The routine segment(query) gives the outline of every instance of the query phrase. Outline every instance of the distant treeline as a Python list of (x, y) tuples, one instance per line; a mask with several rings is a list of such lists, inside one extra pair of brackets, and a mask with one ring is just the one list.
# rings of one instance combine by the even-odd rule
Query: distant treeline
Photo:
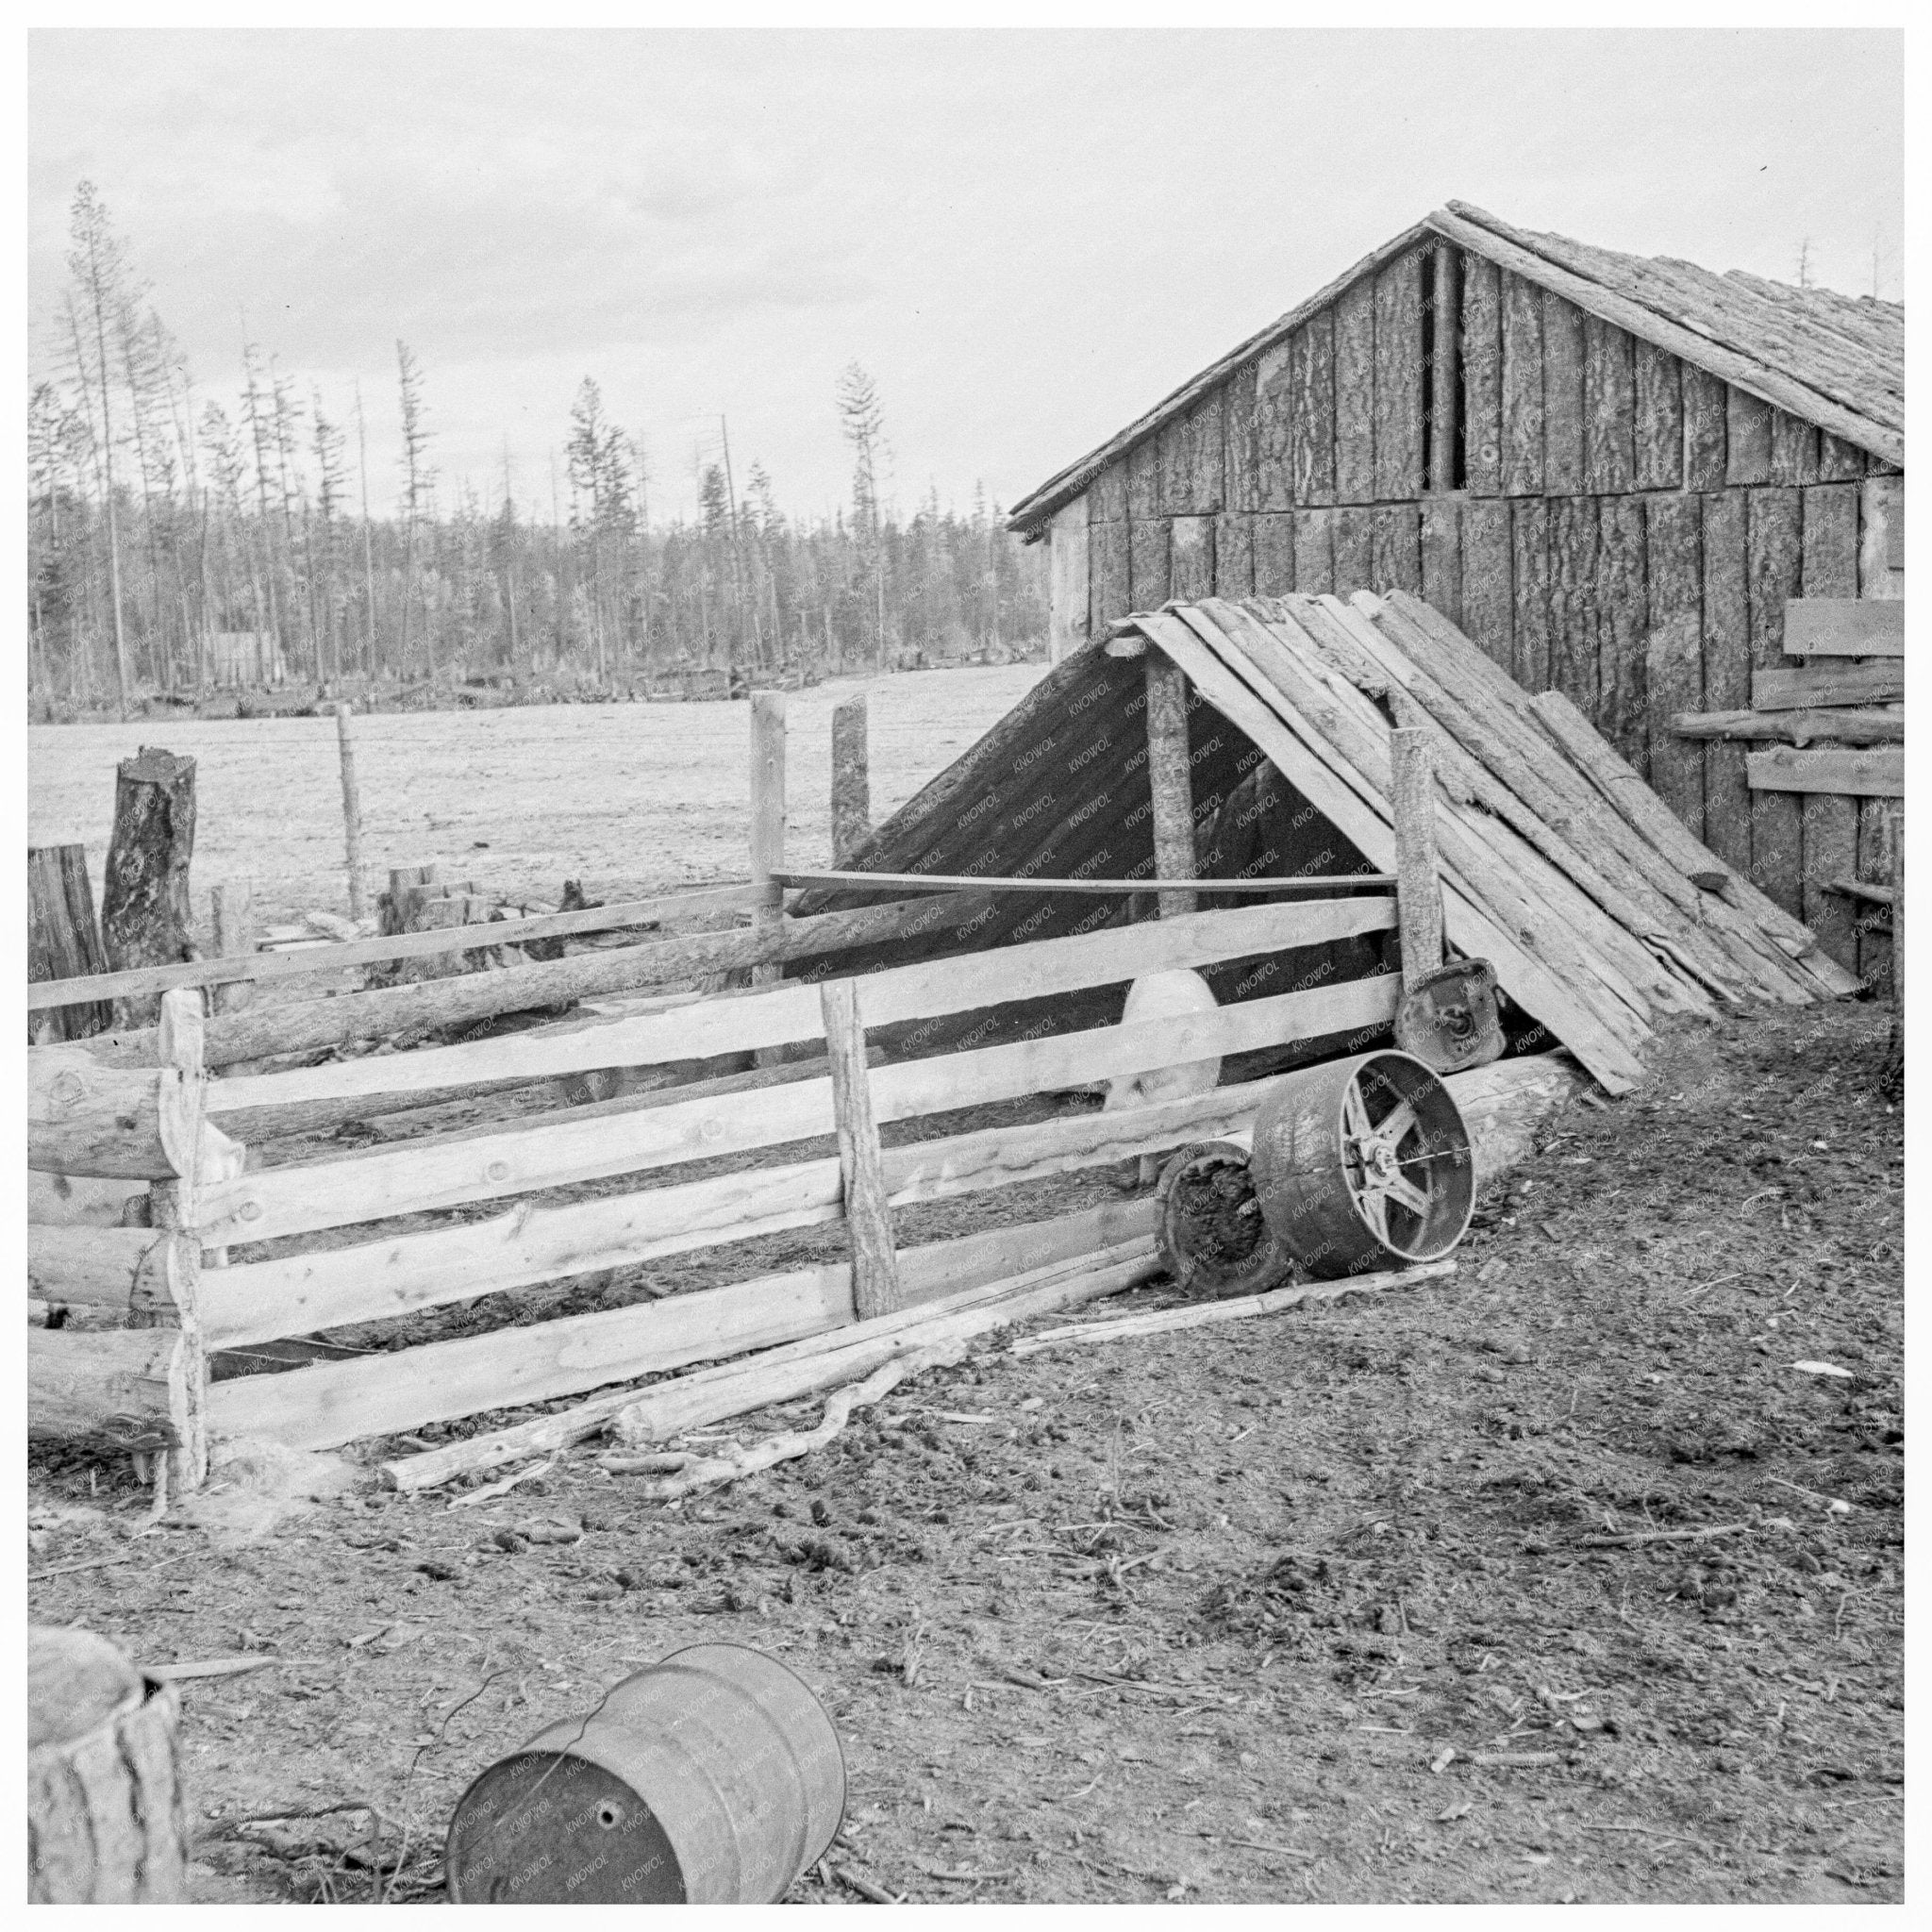
[(440, 491), (423, 372), (407, 345), (397, 342), (401, 508), (388, 519), (369, 515), (362, 396), (340, 414), (251, 343), (233, 405), (198, 394), (182, 353), (148, 302), (92, 187), (83, 182), (74, 203), (70, 283), (58, 322), (61, 367), (31, 389), (29, 410), (29, 678), (31, 694), (48, 708), (128, 707), (143, 691), (187, 692), (225, 682), (448, 679), (487, 675), (603, 688), (696, 668), (805, 674), (1030, 654), (1042, 647), (1047, 620), (1043, 546), (1027, 551), (1004, 531), (999, 508), (977, 496), (969, 514), (941, 509), (935, 491), (906, 520), (882, 502), (883, 416), (873, 383), (856, 364), (841, 375), (831, 405), (855, 457), (853, 504), (825, 521), (790, 520), (756, 460), (736, 491), (722, 423), (714, 461), (700, 461), (697, 521), (651, 522), (645, 449), (606, 417), (596, 383), (585, 378), (541, 498), (518, 500), (508, 470), (488, 502), (469, 481)]

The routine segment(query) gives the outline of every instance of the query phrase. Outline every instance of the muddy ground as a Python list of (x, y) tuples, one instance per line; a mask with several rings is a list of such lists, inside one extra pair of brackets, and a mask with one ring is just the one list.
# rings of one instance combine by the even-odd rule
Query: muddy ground
[[(183, 1686), (197, 1895), (211, 1900), (433, 1900), (453, 1803), (477, 1770), (627, 1672), (693, 1641), (741, 1641), (781, 1656), (820, 1690), (842, 1732), (852, 1783), (842, 1839), (791, 1897), (859, 1903), (852, 1883), (918, 1901), (1886, 1901), (1903, 1896), (1902, 1118), (1875, 1096), (1887, 1011), (1856, 1004), (1684, 1026), (1655, 1042), (1646, 1090), (1551, 1122), (1537, 1158), (1482, 1205), (1453, 1279), (1184, 1334), (1009, 1357), (1000, 1342), (904, 1387), (824, 1452), (682, 1507), (648, 1503), (583, 1453), (483, 1507), (354, 1491), (255, 1539), (166, 1524), (139, 1536), (145, 1503), (125, 1470), (41, 1459), (33, 1468), (35, 1619), (86, 1622), (148, 1663), (258, 1654), (261, 1669)], [(741, 1436), (816, 1415), (807, 1405), (749, 1420)], [(367, 1840), (366, 1803), (386, 1820), (375, 1871)], [(1090, 1313), (1171, 1299), (1159, 1283)]]

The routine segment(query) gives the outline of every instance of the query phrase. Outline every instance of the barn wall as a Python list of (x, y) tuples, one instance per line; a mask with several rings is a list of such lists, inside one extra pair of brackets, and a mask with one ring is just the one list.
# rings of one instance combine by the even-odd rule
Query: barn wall
[[(1097, 476), (1088, 491), (1089, 630), (1171, 598), (1406, 588), (1428, 598), (1526, 687), (1562, 689), (1698, 834), (1790, 911), (1811, 919), (1847, 965), (1857, 944), (1840, 903), (1819, 891), (1828, 866), (1877, 875), (1883, 803), (1750, 793), (1741, 746), (1680, 741), (1668, 728), (1673, 712), (1748, 707), (1751, 671), (1781, 660), (1784, 600), (1795, 596), (1902, 595), (1902, 573), (1886, 565), (1884, 533), (1904, 488), (1893, 467), (1722, 382), (1481, 258), (1461, 255), (1445, 275), (1427, 245), (1380, 268)], [(1428, 395), (1441, 363), (1454, 384), (1455, 451), (1449, 468), (1432, 445)], [(1453, 347), (1436, 356), (1436, 279), (1453, 291)], [(1447, 475), (1457, 487), (1431, 491), (1424, 479)]]

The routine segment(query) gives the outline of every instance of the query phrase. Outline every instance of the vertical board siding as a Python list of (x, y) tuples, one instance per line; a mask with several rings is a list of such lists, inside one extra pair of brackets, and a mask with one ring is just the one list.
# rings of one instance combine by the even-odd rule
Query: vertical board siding
[(1684, 419), (1680, 359), (1647, 341), (1635, 342), (1635, 482), (1640, 491), (1676, 489), (1684, 479)]
[(1595, 499), (1569, 495), (1549, 500), (1549, 676), (1552, 686), (1564, 693), (1595, 724), (1600, 713), (1597, 657), (1596, 582), (1599, 515)]
[[(1857, 799), (1856, 877), (1871, 883), (1890, 885), (1892, 874), (1890, 801), (1874, 797)], [(1891, 962), (1890, 924), (1879, 908), (1863, 904), (1857, 909), (1857, 955), (1854, 969), (1868, 985), (1883, 991), (1890, 988)]]
[(1126, 457), (1127, 483), (1127, 514), (1130, 522), (1151, 522), (1162, 513), (1160, 501), (1161, 475), (1158, 438), (1149, 438), (1131, 450)]
[(1512, 676), (1528, 691), (1538, 693), (1551, 688), (1550, 612), (1549, 506), (1544, 498), (1533, 496), (1515, 501), (1510, 508), (1514, 625), (1510, 646)]
[(1287, 510), (1296, 503), (1293, 470), (1293, 337), (1264, 353), (1256, 366), (1255, 426), (1257, 508), (1265, 510)]
[(1765, 484), (1771, 480), (1772, 406), (1736, 388), (1726, 388), (1726, 457), (1725, 482), (1731, 486)]
[(1223, 508), (1224, 447), (1224, 391), (1217, 387), (1174, 425), (1179, 432), (1168, 449), (1164, 486), (1174, 514), (1209, 515)]
[(1215, 558), (1214, 534), (1215, 519), (1209, 515), (1174, 517), (1171, 523), (1171, 546), (1168, 597), (1195, 603), (1215, 593), (1214, 573)]
[(1705, 709), (1702, 632), (1702, 500), (1692, 493), (1656, 495), (1646, 499), (1647, 620), (1644, 641), (1645, 676), (1651, 730), (1649, 784), (1694, 835), (1703, 839), (1705, 823), (1703, 751), (1698, 741), (1678, 737), (1669, 728), (1672, 714)]
[[(1703, 601), (1705, 708), (1715, 710), (1749, 708), (1751, 661), (1746, 541), (1746, 498), (1741, 492), (1723, 491), (1703, 496)], [(1707, 741), (1705, 750), (1706, 845), (1737, 869), (1749, 874), (1751, 795), (1745, 780), (1743, 745)]]
[(1336, 594), (1346, 595), (1357, 590), (1374, 590), (1373, 512), (1362, 508), (1337, 508), (1333, 519), (1333, 589)]
[(1295, 547), (1295, 517), (1291, 512), (1262, 512), (1256, 517), (1252, 571), (1255, 594), (1266, 596), (1285, 595), (1297, 588)]
[(1374, 283), (1365, 278), (1342, 293), (1334, 308), (1335, 496), (1340, 503), (1357, 504), (1372, 500), (1374, 492)]
[(1819, 476), (1820, 432), (1816, 426), (1779, 409), (1773, 414), (1771, 458), (1771, 479), (1774, 484), (1801, 486), (1816, 482)]
[(1541, 495), (1545, 484), (1542, 312), (1541, 291), (1518, 275), (1505, 274), (1502, 278), (1502, 397), (1503, 491), (1511, 496)]
[(1376, 508), (1373, 513), (1372, 581), (1368, 587), (1377, 591), (1400, 589), (1421, 595), (1422, 584), (1420, 507), (1415, 502)]
[(1727, 389), (1721, 379), (1689, 364), (1680, 366), (1684, 426), (1683, 488), (1700, 492), (1724, 488), (1727, 465)]
[(1132, 610), (1152, 610), (1170, 597), (1171, 524), (1167, 519), (1129, 524), (1129, 582)]
[(1864, 474), (1865, 465), (1864, 451), (1826, 432), (1821, 435), (1818, 478), (1823, 481), (1855, 480)]
[(1332, 505), (1336, 492), (1336, 358), (1334, 312), (1324, 309), (1293, 333), (1290, 342), (1292, 426), (1292, 495), (1296, 507)]
[(1585, 474), (1585, 401), (1584, 397), (1585, 318), (1580, 308), (1545, 291), (1542, 299), (1544, 491), (1553, 497), (1582, 492)]
[(1634, 339), (1622, 329), (1591, 315), (1585, 319), (1584, 392), (1585, 445), (1585, 489), (1592, 493), (1626, 493), (1632, 489), (1635, 475), (1635, 398)]
[(1254, 537), (1256, 519), (1251, 513), (1224, 513), (1216, 521), (1214, 538), (1214, 571), (1215, 595), (1237, 600), (1252, 593), (1254, 586)]
[(1461, 555), (1462, 629), (1501, 669), (1514, 670), (1514, 626), (1510, 505), (1501, 497), (1465, 501), (1461, 516)]
[(1503, 491), (1503, 405), (1501, 272), (1492, 261), (1465, 255), (1461, 260), (1462, 299), (1461, 304), (1462, 428), (1464, 458), (1464, 486), (1471, 496), (1494, 496)]
[(1894, 554), (1904, 554), (1894, 540), (1901, 536), (1904, 514), (1904, 479), (1898, 476), (1869, 477), (1860, 487), (1858, 582), (1857, 594), (1862, 598), (1903, 599), (1905, 571), (1890, 562)]
[(1090, 626), (1096, 631), (1131, 611), (1128, 557), (1128, 526), (1124, 521), (1089, 523)]
[(1414, 250), (1390, 264), (1375, 277), (1374, 353), (1374, 493), (1381, 501), (1420, 495), (1424, 489), (1422, 250)]
[[(1860, 801), (1850, 797), (1813, 793), (1801, 795), (1803, 918), (1827, 954), (1853, 972), (1860, 971), (1859, 915), (1869, 908), (1827, 890), (1833, 880), (1857, 876)], [(1857, 598), (1859, 538), (1857, 483), (1815, 484), (1802, 491), (1802, 595), (1807, 598)]]
[(1650, 728), (1645, 644), (1647, 611), (1644, 507), (1641, 496), (1624, 495), (1599, 499), (1599, 545), (1595, 598), (1598, 621), (1599, 727), (1641, 775), (1649, 776)]
[(1802, 593), (1805, 598), (1855, 599), (1858, 596), (1858, 562), (1859, 541), (1858, 486), (1855, 483), (1817, 484), (1804, 491), (1802, 516)]
[(1091, 634), (1090, 499), (1084, 494), (1062, 507), (1051, 523), (1049, 540), (1049, 658), (1054, 663), (1061, 662), (1086, 642)]
[(1332, 593), (1336, 588), (1333, 528), (1336, 512), (1325, 507), (1298, 511), (1293, 518), (1293, 574), (1296, 590), (1307, 594)]
[[(1800, 593), (1802, 551), (1802, 497), (1796, 489), (1752, 490), (1747, 496), (1747, 556), (1751, 660), (1756, 668), (1781, 667), (1786, 601)], [(1802, 807), (1798, 793), (1759, 791), (1752, 792), (1752, 878), (1774, 902), (1796, 917), (1802, 914)]]
[(1250, 511), (1257, 508), (1256, 478), (1257, 369), (1252, 362), (1235, 373), (1223, 391), (1223, 466), (1222, 507), (1227, 511)]
[(1127, 516), (1127, 472), (1124, 460), (1117, 460), (1108, 464), (1098, 474), (1089, 491), (1091, 523), (1124, 523)]
[(1464, 595), (1461, 536), (1463, 504), (1455, 500), (1425, 500), (1421, 512), (1420, 557), (1422, 597), (1458, 627), (1463, 627)]

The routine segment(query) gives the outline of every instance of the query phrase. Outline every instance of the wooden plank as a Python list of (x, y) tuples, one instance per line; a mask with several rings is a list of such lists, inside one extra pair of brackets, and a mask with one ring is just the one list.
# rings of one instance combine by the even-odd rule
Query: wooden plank
[[(259, 1241), (522, 1193), (817, 1138), (834, 1131), (830, 1079), (814, 1080), (590, 1118), (552, 1117), (536, 1125), (403, 1145), (331, 1161), (260, 1170), (205, 1191), (201, 1232), (208, 1246)], [(1276, 996), (1183, 1018), (1057, 1035), (878, 1068), (873, 1073), (873, 1102), (880, 1123), (1258, 1048), (1387, 1021), (1394, 1009), (1384, 981), (1373, 979)]]
[(1593, 720), (1599, 715), (1598, 616), (1596, 596), (1600, 527), (1599, 506), (1594, 498), (1570, 496), (1552, 499), (1549, 506), (1549, 588), (1550, 682)]
[(1507, 272), (1502, 274), (1502, 489), (1509, 496), (1541, 496), (1545, 479), (1542, 317), (1541, 291), (1535, 284)]
[(1448, 243), (1437, 242), (1426, 258), (1424, 312), (1424, 370), (1427, 389), (1424, 428), (1426, 488), (1435, 494), (1461, 489), (1464, 459), (1460, 431), (1461, 393), (1461, 307), (1459, 257)]
[(1802, 591), (1807, 599), (1852, 599), (1857, 597), (1858, 527), (1858, 496), (1857, 484), (1818, 484), (1803, 491)]
[(1084, 495), (1062, 508), (1052, 521), (1049, 541), (1049, 661), (1058, 663), (1082, 647), (1090, 635), (1091, 610), (1091, 570), (1089, 530), (1090, 500)]
[(1510, 644), (1510, 667), (1514, 680), (1529, 692), (1547, 689), (1551, 681), (1551, 568), (1549, 549), (1549, 505), (1539, 496), (1521, 499), (1510, 506), (1510, 521), (1513, 634)]
[(1507, 670), (1511, 665), (1514, 642), (1514, 592), (1509, 504), (1497, 498), (1472, 499), (1462, 506), (1460, 524), (1461, 559), (1461, 615), (1457, 624), (1495, 663)]
[(1192, 408), (1165, 425), (1158, 440), (1161, 465), (1161, 512), (1170, 516), (1211, 515), (1220, 508), (1224, 463), (1222, 396), (1218, 390), (1208, 392)]
[(1641, 338), (1634, 343), (1634, 484), (1638, 490), (1675, 490), (1683, 482), (1685, 448), (1684, 408), (1680, 375), (1684, 366), (1677, 357)]
[(1396, 859), (1402, 974), (1405, 991), (1412, 992), (1442, 964), (1443, 914), (1435, 839), (1436, 782), (1433, 748), (1436, 733), (1431, 727), (1400, 727), (1391, 732), (1391, 808)]
[(1294, 507), (1325, 507), (1336, 501), (1337, 425), (1335, 325), (1333, 311), (1325, 309), (1313, 316), (1289, 338), (1292, 458), (1291, 491)]
[(1373, 589), (1374, 575), (1374, 512), (1361, 508), (1339, 508), (1333, 512), (1332, 534), (1334, 593), (1346, 594), (1354, 591)]
[(1772, 480), (1772, 406), (1758, 397), (1734, 386), (1726, 391), (1726, 454), (1725, 485), (1732, 487), (1765, 484)]
[[(1724, 491), (1703, 496), (1703, 565), (1704, 705), (1714, 709), (1740, 708), (1750, 700), (1754, 680), (1750, 644), (1745, 497), (1740, 492)], [(1705, 746), (1705, 844), (1740, 874), (1750, 874), (1751, 794), (1745, 781), (1742, 749), (1715, 741)]]
[(1586, 414), (1584, 387), (1585, 313), (1548, 290), (1543, 291), (1544, 488), (1551, 496), (1578, 494), (1585, 487)]
[(1853, 796), (1897, 798), (1904, 796), (1904, 750), (1804, 750), (1778, 748), (1746, 755), (1748, 781), (1755, 791), (1774, 793), (1830, 793)]
[(1866, 471), (1866, 454), (1854, 444), (1845, 441), (1826, 431), (1821, 433), (1819, 466), (1819, 479), (1824, 482), (1854, 481), (1863, 476)]
[(1213, 535), (1214, 595), (1240, 598), (1253, 593), (1254, 583), (1257, 516), (1247, 512), (1224, 512), (1215, 519)]
[(1376, 275), (1374, 286), (1374, 496), (1382, 500), (1419, 496), (1424, 488), (1422, 360), (1422, 250), (1414, 250), (1392, 261)]
[(1257, 498), (1258, 428), (1258, 385), (1257, 365), (1251, 362), (1235, 372), (1223, 389), (1223, 508), (1225, 512), (1248, 513), (1262, 507)]
[(827, 981), (821, 991), (845, 1219), (850, 1241), (854, 1307), (858, 1319), (867, 1320), (895, 1311), (903, 1301), (896, 1262), (894, 1227), (888, 1204), (877, 1127), (872, 1106), (865, 1035), (855, 981)]
[(1087, 493), (1091, 503), (1090, 523), (1125, 523), (1128, 515), (1127, 466), (1123, 458), (1109, 463), (1095, 474)]
[(1862, 483), (1860, 497), (1860, 544), (1858, 573), (1858, 595), (1865, 599), (1902, 600), (1904, 596), (1904, 480), (1902, 476), (1873, 476)]
[(1650, 741), (1646, 637), (1648, 629), (1644, 503), (1635, 495), (1601, 498), (1595, 597), (1598, 624), (1599, 726), (1641, 775), (1648, 776)]
[(1703, 669), (1701, 499), (1692, 493), (1652, 496), (1645, 502), (1648, 621), (1644, 643), (1647, 708), (1652, 724), (1647, 774), (1651, 786), (1694, 836), (1702, 841), (1705, 829), (1704, 755), (1699, 745), (1657, 725), (1667, 714), (1697, 711), (1704, 704)]
[(1772, 711), (1830, 707), (1875, 706), (1903, 701), (1905, 689), (1903, 661), (1827, 662), (1755, 671), (1751, 675), (1750, 703), (1755, 709)]
[(1904, 654), (1904, 601), (1807, 597), (1787, 601), (1782, 645), (1785, 655), (1812, 658), (1902, 658)]
[(1494, 497), (1504, 489), (1503, 411), (1502, 275), (1495, 264), (1485, 258), (1466, 254), (1461, 257), (1461, 347), (1463, 486), (1472, 497)]
[(1126, 516), (1129, 523), (1151, 523), (1161, 516), (1161, 475), (1158, 436), (1150, 436), (1135, 446), (1125, 458), (1127, 508)]
[(1820, 432), (1816, 425), (1782, 409), (1773, 413), (1770, 480), (1780, 486), (1804, 486), (1819, 481)]
[(1369, 513), (1372, 520), (1372, 583), (1362, 587), (1382, 591), (1401, 589), (1421, 592), (1422, 579), (1420, 505), (1411, 501), (1379, 508)]
[(1123, 521), (1089, 522), (1089, 550), (1091, 622), (1095, 633), (1130, 612), (1132, 607), (1129, 583), (1129, 526)]
[(1310, 593), (1329, 592), (1335, 589), (1334, 512), (1324, 508), (1297, 511), (1293, 518), (1293, 557), (1292, 588)]
[(1635, 445), (1636, 408), (1633, 340), (1627, 333), (1591, 315), (1585, 322), (1584, 360), (1584, 409), (1585, 436), (1584, 488), (1591, 493), (1624, 493), (1633, 487), (1636, 471)]
[[(1786, 607), (1800, 589), (1802, 497), (1795, 489), (1754, 489), (1748, 497), (1747, 534), (1752, 661), (1761, 668), (1781, 661)], [(1786, 912), (1799, 917), (1802, 906), (1802, 813), (1796, 798), (1757, 786), (1751, 776), (1747, 758), (1747, 784), (1751, 790), (1752, 878)]]
[(1857, 970), (1857, 911), (1850, 903), (1829, 890), (1833, 881), (1855, 872), (1857, 860), (1857, 803), (1855, 797), (1821, 794), (1807, 795), (1802, 802), (1803, 864), (1803, 919), (1815, 934), (1823, 950), (1849, 972)]
[(1462, 528), (1464, 505), (1457, 500), (1426, 500), (1421, 511), (1421, 593), (1432, 605), (1460, 626), (1464, 614)]
[(1374, 398), (1374, 283), (1366, 278), (1341, 293), (1334, 308), (1335, 501), (1355, 506), (1373, 501), (1375, 493)]
[(1674, 715), (1671, 721), (1672, 732), (1690, 739), (1729, 739), (1744, 741), (1785, 741), (1801, 747), (1813, 743), (1857, 745), (1904, 743), (1906, 723), (1902, 712), (1843, 708), (1822, 710), (1740, 710)]
[(26, 1164), (30, 1169), (75, 1176), (137, 1179), (167, 1178), (191, 1171), (202, 1116), (205, 1081), (185, 1079), (175, 1069), (128, 1070), (105, 1065), (80, 1043), (34, 1046), (27, 1049)]
[(1291, 511), (1258, 513), (1254, 520), (1254, 549), (1250, 594), (1278, 595), (1293, 589), (1297, 580), (1294, 549), (1296, 516)]
[(1129, 559), (1130, 608), (1135, 611), (1155, 608), (1169, 599), (1172, 525), (1165, 518), (1132, 522), (1129, 525)]
[[(1868, 885), (1880, 881), (1888, 890), (1892, 875), (1891, 818), (1896, 806), (1890, 800), (1858, 798), (1853, 802), (1857, 820), (1856, 878)], [(1890, 991), (1891, 956), (1890, 917), (1861, 912), (1857, 922), (1858, 950), (1855, 969), (1861, 985), (1882, 993)]]
[(1290, 338), (1266, 351), (1255, 366), (1254, 408), (1255, 486), (1257, 509), (1286, 511), (1295, 505), (1294, 449), (1294, 337)]
[[(1168, 880), (1191, 881), (1196, 874), (1194, 822), (1190, 759), (1187, 687), (1184, 675), (1158, 652), (1149, 651), (1145, 664), (1147, 767), (1153, 815), (1155, 873)], [(1199, 897), (1189, 886), (1177, 885), (1158, 892), (1158, 911), (1163, 921), (1194, 913)]]
[(1727, 390), (1722, 379), (1689, 362), (1680, 363), (1684, 423), (1683, 485), (1688, 490), (1700, 491), (1716, 491), (1724, 488), (1727, 466)]
[(1171, 522), (1170, 598), (1191, 601), (1214, 594), (1214, 517), (1210, 515), (1175, 516)]

